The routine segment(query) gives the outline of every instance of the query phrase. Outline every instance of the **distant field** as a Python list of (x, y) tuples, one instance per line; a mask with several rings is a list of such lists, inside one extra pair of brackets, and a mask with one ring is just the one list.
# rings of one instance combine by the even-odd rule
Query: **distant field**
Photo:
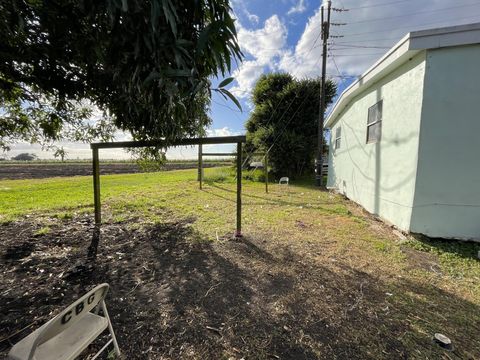
[[(63, 166), (71, 164), (91, 164), (91, 159), (68, 159), (63, 162), (57, 159), (37, 159), (39, 160), (28, 161), (8, 160), (4, 160), (0, 161), (0, 166), (11, 165), (58, 165)], [(132, 159), (123, 160), (115, 159), (100, 159), (101, 163), (106, 164), (134, 164), (137, 162)], [(193, 163), (197, 161), (196, 159), (167, 159), (167, 162), (176, 164), (179, 163)], [(209, 159), (204, 160), (204, 162), (220, 163), (225, 162), (230, 162), (231, 160), (226, 157), (221, 157), (223, 158)]]
[[(4, 161), (0, 162), (0, 179), (9, 179), (13, 180), (20, 179), (32, 179), (56, 177), (81, 176), (92, 175), (92, 166), (91, 161), (65, 161), (67, 162), (40, 160), (39, 161), (24, 162), (14, 161)], [(101, 162), (100, 170), (102, 174), (120, 174), (146, 172), (135, 161), (119, 161), (107, 160)], [(163, 167), (164, 171), (196, 168), (198, 163), (194, 160), (175, 160), (173, 161), (167, 161)], [(205, 168), (220, 166), (224, 166), (230, 162), (230, 160), (204, 160), (203, 164)]]

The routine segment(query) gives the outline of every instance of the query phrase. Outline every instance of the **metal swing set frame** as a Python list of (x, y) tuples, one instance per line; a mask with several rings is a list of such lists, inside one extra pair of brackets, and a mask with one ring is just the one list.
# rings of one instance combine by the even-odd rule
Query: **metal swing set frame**
[[(136, 141), (114, 142), (92, 143), (90, 145), (92, 150), (93, 168), (94, 207), (95, 217), (95, 225), (100, 226), (102, 221), (101, 210), (100, 185), (100, 172), (99, 149), (128, 148), (155, 147), (164, 148), (180, 146), (198, 145), (201, 152), (202, 145), (213, 144), (237, 144), (236, 165), (236, 183), (237, 187), (236, 192), (236, 226), (235, 237), (242, 237), (241, 227), (242, 219), (241, 215), (242, 211), (242, 146), (246, 141), (246, 135), (238, 136), (215, 137), (201, 138), (188, 138), (179, 140), (168, 144), (162, 141)], [(199, 156), (199, 166), (201, 166), (201, 156)], [(227, 154), (230, 156), (233, 154)]]

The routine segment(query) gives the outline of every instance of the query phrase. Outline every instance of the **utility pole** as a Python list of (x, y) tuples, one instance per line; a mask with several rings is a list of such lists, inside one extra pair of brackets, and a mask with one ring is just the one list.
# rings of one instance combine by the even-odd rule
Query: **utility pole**
[(325, 99), (326, 89), (325, 90), (326, 75), (327, 44), (329, 36), (331, 7), (331, 0), (326, 0), (327, 8), (326, 10), (327, 14), (325, 14), (325, 3), (322, 3), (321, 10), (321, 38), (323, 42), (322, 63), (321, 88), (318, 130), (318, 145), (316, 161), (316, 186), (323, 186), (323, 137), (325, 109), (326, 105)]

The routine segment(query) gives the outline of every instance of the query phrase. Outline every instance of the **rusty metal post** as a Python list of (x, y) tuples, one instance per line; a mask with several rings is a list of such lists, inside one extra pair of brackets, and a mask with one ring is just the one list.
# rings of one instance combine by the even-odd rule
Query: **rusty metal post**
[(242, 187), (242, 142), (238, 142), (237, 145), (237, 195), (236, 228), (235, 237), (242, 237), (241, 226), (242, 201), (241, 195)]
[(93, 177), (94, 197), (94, 203), (95, 221), (95, 225), (101, 225), (101, 213), (100, 190), (100, 185), (99, 162), (99, 153), (98, 148), (92, 148)]
[(265, 190), (268, 195), (268, 192), (268, 160), (268, 151), (265, 155), (265, 161), (264, 165), (265, 171)]
[(199, 144), (198, 147), (198, 178), (200, 190), (202, 189), (203, 177), (203, 151), (202, 144)]

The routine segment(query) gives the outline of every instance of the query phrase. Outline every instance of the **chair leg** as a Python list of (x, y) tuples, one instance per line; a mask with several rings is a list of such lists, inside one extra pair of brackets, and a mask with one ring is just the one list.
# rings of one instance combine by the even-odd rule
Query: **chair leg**
[(110, 339), (95, 355), (90, 359), (93, 360), (94, 360), (98, 358), (107, 348), (113, 341), (113, 339)]
[(103, 300), (102, 302), (102, 306), (104, 314), (108, 321), (108, 328), (111, 335), (114, 348), (115, 352), (117, 356), (120, 356), (121, 353), (116, 338), (111, 322), (110, 317), (109, 317), (105, 302)]

